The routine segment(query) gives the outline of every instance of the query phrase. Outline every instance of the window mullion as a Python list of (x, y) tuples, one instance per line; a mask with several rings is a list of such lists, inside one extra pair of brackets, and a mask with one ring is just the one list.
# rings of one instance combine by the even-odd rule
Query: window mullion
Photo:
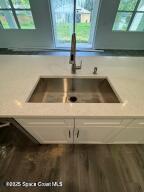
[(11, 0), (9, 0), (9, 1), (11, 8), (13, 14), (16, 22), (19, 29), (21, 29), (17, 16), (12, 2)]
[(144, 13), (144, 11), (136, 11), (138, 10), (134, 11), (128, 11), (118, 10), (118, 12), (123, 13), (134, 13), (132, 12), (139, 13)]
[(3, 26), (0, 20), (0, 29), (3, 29)]
[(135, 16), (137, 12), (137, 9), (139, 5), (141, 0), (138, 0), (134, 10), (131, 18), (128, 25), (127, 30), (128, 32), (129, 30)]
[[(15, 8), (17, 9), (13, 8), (14, 10), (19, 11), (31, 11), (31, 9), (27, 8)], [(11, 8), (0, 8), (0, 10), (7, 11), (11, 11), (13, 9)], [(143, 11), (138, 11), (141, 12)]]

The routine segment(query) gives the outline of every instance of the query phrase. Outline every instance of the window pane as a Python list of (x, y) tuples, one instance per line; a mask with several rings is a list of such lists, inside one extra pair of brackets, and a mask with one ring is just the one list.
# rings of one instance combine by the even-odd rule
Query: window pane
[(113, 30), (117, 30), (120, 31), (118, 30), (122, 31), (126, 31), (130, 20), (132, 15), (132, 13), (120, 12), (117, 13), (117, 14), (113, 28)]
[(93, 0), (86, 0), (88, 1), (83, 0), (79, 0), (78, 2), (77, 0), (76, 15), (76, 26), (77, 42), (80, 43), (88, 43), (90, 39), (91, 22), (91, 19), (93, 7)]
[[(57, 47), (61, 46), (65, 47), (66, 46), (70, 46), (72, 31), (73, 33), (73, 11), (74, 1), (72, 0), (51, 0), (51, 4), (53, 16), (53, 20), (55, 35), (56, 45)], [(76, 11), (76, 35), (78, 46), (92, 46), (93, 34), (95, 26), (92, 25), (96, 19), (96, 13), (94, 17), (92, 17), (93, 14), (94, 4), (96, 4), (95, 0), (77, 0)]]
[(144, 11), (144, 0), (141, 0), (137, 10), (140, 11)]
[(13, 15), (12, 12), (13, 11), (0, 11), (0, 28), (9, 29), (17, 29), (18, 28)]
[(73, 29), (73, 0), (66, 0), (68, 1), (62, 0), (52, 0), (51, 3), (53, 16), (53, 20), (55, 35), (56, 44), (63, 43), (70, 43), (71, 41), (71, 37)]
[(144, 31), (144, 13), (136, 13), (136, 14), (132, 23), (131, 28), (130, 26), (130, 31)]
[(0, 0), (0, 8), (10, 8), (10, 5), (8, 0)]
[(12, 0), (12, 1), (14, 8), (20, 8), (18, 9), (25, 8), (30, 8), (30, 5), (29, 0)]
[(121, 0), (119, 6), (118, 10), (125, 11), (133, 11), (135, 8), (136, 4), (138, 0)]
[(34, 24), (32, 15), (31, 11), (16, 11), (16, 13), (18, 18), (19, 24), (20, 22), (21, 29), (35, 29), (35, 25)]

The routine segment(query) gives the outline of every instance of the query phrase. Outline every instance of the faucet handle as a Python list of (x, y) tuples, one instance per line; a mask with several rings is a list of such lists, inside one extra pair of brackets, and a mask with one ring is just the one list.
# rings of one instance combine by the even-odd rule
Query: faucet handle
[(78, 70), (82, 68), (82, 59), (79, 66), (76, 66), (76, 70), (77, 68)]

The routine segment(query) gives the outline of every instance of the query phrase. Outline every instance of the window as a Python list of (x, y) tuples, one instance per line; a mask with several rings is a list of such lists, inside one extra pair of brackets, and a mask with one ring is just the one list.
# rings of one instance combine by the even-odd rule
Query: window
[[(51, 0), (52, 13), (53, 17), (53, 24), (54, 28), (55, 40), (56, 47), (65, 47), (70, 46), (72, 32), (73, 30), (73, 17), (74, 1), (72, 0)], [(96, 19), (96, 14), (94, 14), (94, 10), (95, 0), (77, 0), (76, 11), (76, 31), (77, 43), (78, 47), (92, 47), (93, 38), (94, 34), (94, 27)]]
[(118, 10), (113, 27), (113, 31), (131, 31), (135, 32), (136, 31), (143, 32), (144, 30), (144, 0), (121, 0), (119, 6)]
[(35, 29), (35, 27), (32, 14), (30, 5), (29, 0), (0, 0), (0, 29)]

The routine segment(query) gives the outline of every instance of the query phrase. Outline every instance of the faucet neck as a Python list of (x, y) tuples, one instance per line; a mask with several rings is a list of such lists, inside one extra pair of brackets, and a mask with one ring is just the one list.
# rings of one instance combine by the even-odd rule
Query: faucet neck
[(71, 45), (71, 54), (72, 52), (75, 56), (76, 50), (76, 33), (74, 33), (72, 34)]
[(71, 47), (70, 59), (69, 63), (72, 64), (72, 74), (75, 74), (77, 69), (81, 69), (81, 64), (80, 66), (76, 66), (76, 33), (74, 33), (72, 34)]
[(76, 34), (74, 33), (73, 32), (71, 42), (71, 46), (70, 59), (70, 64), (76, 65), (75, 64), (76, 60), (75, 62), (76, 56)]

